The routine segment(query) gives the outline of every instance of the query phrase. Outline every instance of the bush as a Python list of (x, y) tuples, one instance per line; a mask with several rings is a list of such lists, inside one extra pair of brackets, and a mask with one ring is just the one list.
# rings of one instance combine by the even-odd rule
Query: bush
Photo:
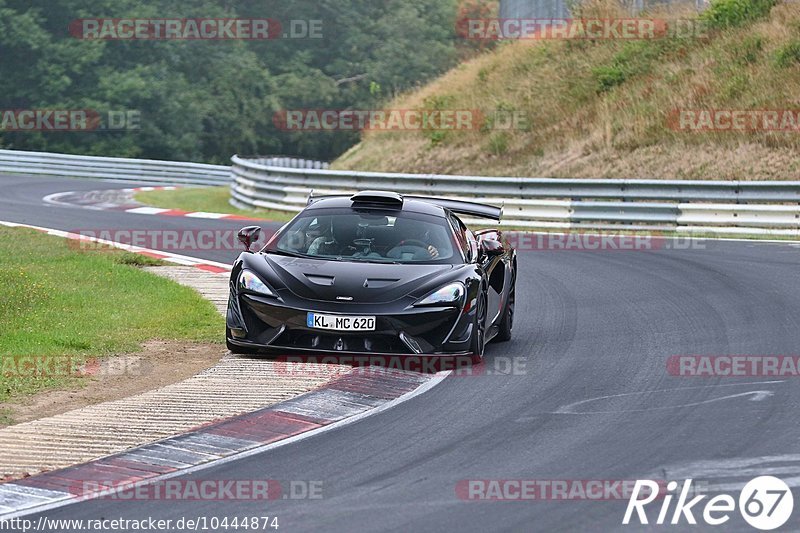
[(593, 73), (597, 81), (597, 92), (600, 93), (605, 92), (625, 82), (628, 77), (628, 72), (623, 65), (617, 64), (616, 63), (608, 66), (601, 66), (593, 69)]
[(725, 28), (736, 27), (753, 20), (767, 16), (772, 8), (777, 2), (777, 0), (713, 0), (709, 8), (701, 14), (700, 18), (708, 24), (711, 29), (715, 28), (720, 29)]
[(595, 67), (592, 72), (597, 84), (596, 89), (599, 94), (605, 92), (635, 76), (648, 73), (665, 48), (663, 43), (643, 41), (625, 43), (619, 51), (614, 56), (609, 64)]
[(497, 132), (490, 136), (489, 141), (489, 152), (493, 155), (497, 156), (501, 156), (507, 153), (508, 149), (509, 140), (509, 136), (504, 132)]
[(759, 36), (748, 36), (743, 39), (739, 46), (733, 48), (733, 52), (738, 63), (743, 65), (756, 63), (763, 48), (763, 39)]
[(800, 41), (793, 41), (781, 47), (776, 53), (775, 62), (780, 68), (787, 68), (800, 62)]
[[(434, 95), (424, 99), (423, 108), (419, 109), (421, 111), (451, 111), (456, 99), (454, 95)], [(421, 131), (430, 141), (432, 147), (438, 146), (446, 141), (448, 132), (429, 125), (429, 127), (423, 127)]]

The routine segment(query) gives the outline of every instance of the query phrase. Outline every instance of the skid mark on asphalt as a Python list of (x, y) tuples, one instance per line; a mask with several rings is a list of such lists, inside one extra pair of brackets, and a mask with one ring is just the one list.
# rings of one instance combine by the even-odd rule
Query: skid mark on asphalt
[[(749, 397), (749, 401), (762, 401), (773, 396), (775, 391), (769, 390), (754, 390), (717, 397), (699, 401), (634, 409), (612, 409), (608, 410), (598, 409), (578, 410), (582, 406), (603, 401), (621, 398), (657, 394), (661, 395), (670, 394), (682, 394), (689, 390), (710, 389), (725, 387), (751, 387), (765, 385), (774, 385), (785, 383), (785, 379), (753, 382), (729, 384), (721, 384), (693, 387), (682, 387), (667, 389), (661, 389), (649, 391), (640, 391), (600, 396), (579, 401), (565, 405), (554, 411), (546, 414), (582, 415), (656, 411), (685, 408), (728, 400)], [(526, 421), (526, 418), (522, 418), (518, 421)]]

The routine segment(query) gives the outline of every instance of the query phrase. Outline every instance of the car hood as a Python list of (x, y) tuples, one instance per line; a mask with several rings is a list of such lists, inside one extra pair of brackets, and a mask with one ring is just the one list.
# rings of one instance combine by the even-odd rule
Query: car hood
[(452, 264), (386, 264), (349, 262), (286, 257), (277, 255), (267, 254), (265, 258), (283, 285), (295, 295), (306, 299), (326, 301), (339, 301), (357, 303), (380, 303), (394, 301), (415, 292), (421, 286), (454, 268)]

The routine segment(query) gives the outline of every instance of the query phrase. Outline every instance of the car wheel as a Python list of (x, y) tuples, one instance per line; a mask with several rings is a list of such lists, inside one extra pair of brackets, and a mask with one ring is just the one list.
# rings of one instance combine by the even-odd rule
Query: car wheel
[(483, 359), (485, 346), (486, 322), (486, 314), (488, 305), (486, 291), (481, 287), (478, 298), (475, 319), (473, 326), (473, 333), (471, 343), (471, 349), (473, 356), (473, 362), (480, 363)]
[(226, 346), (229, 351), (234, 354), (245, 355), (253, 354), (257, 353), (257, 349), (243, 347), (232, 344), (229, 340), (231, 336), (230, 329), (226, 327)]
[(513, 273), (512, 281), (508, 297), (508, 302), (500, 322), (498, 335), (495, 337), (498, 342), (505, 342), (510, 340), (512, 336), (515, 306), (515, 296), (516, 274), (516, 269)]

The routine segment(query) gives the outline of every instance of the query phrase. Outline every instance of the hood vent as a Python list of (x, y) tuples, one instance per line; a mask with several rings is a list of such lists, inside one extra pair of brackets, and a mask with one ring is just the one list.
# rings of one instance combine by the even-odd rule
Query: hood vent
[(385, 288), (394, 284), (400, 281), (399, 279), (368, 278), (367, 278), (364, 283), (363, 287), (366, 288), (378, 289)]
[(312, 274), (304, 273), (304, 276), (311, 282), (317, 285), (324, 286), (333, 286), (336, 277), (328, 276)]

